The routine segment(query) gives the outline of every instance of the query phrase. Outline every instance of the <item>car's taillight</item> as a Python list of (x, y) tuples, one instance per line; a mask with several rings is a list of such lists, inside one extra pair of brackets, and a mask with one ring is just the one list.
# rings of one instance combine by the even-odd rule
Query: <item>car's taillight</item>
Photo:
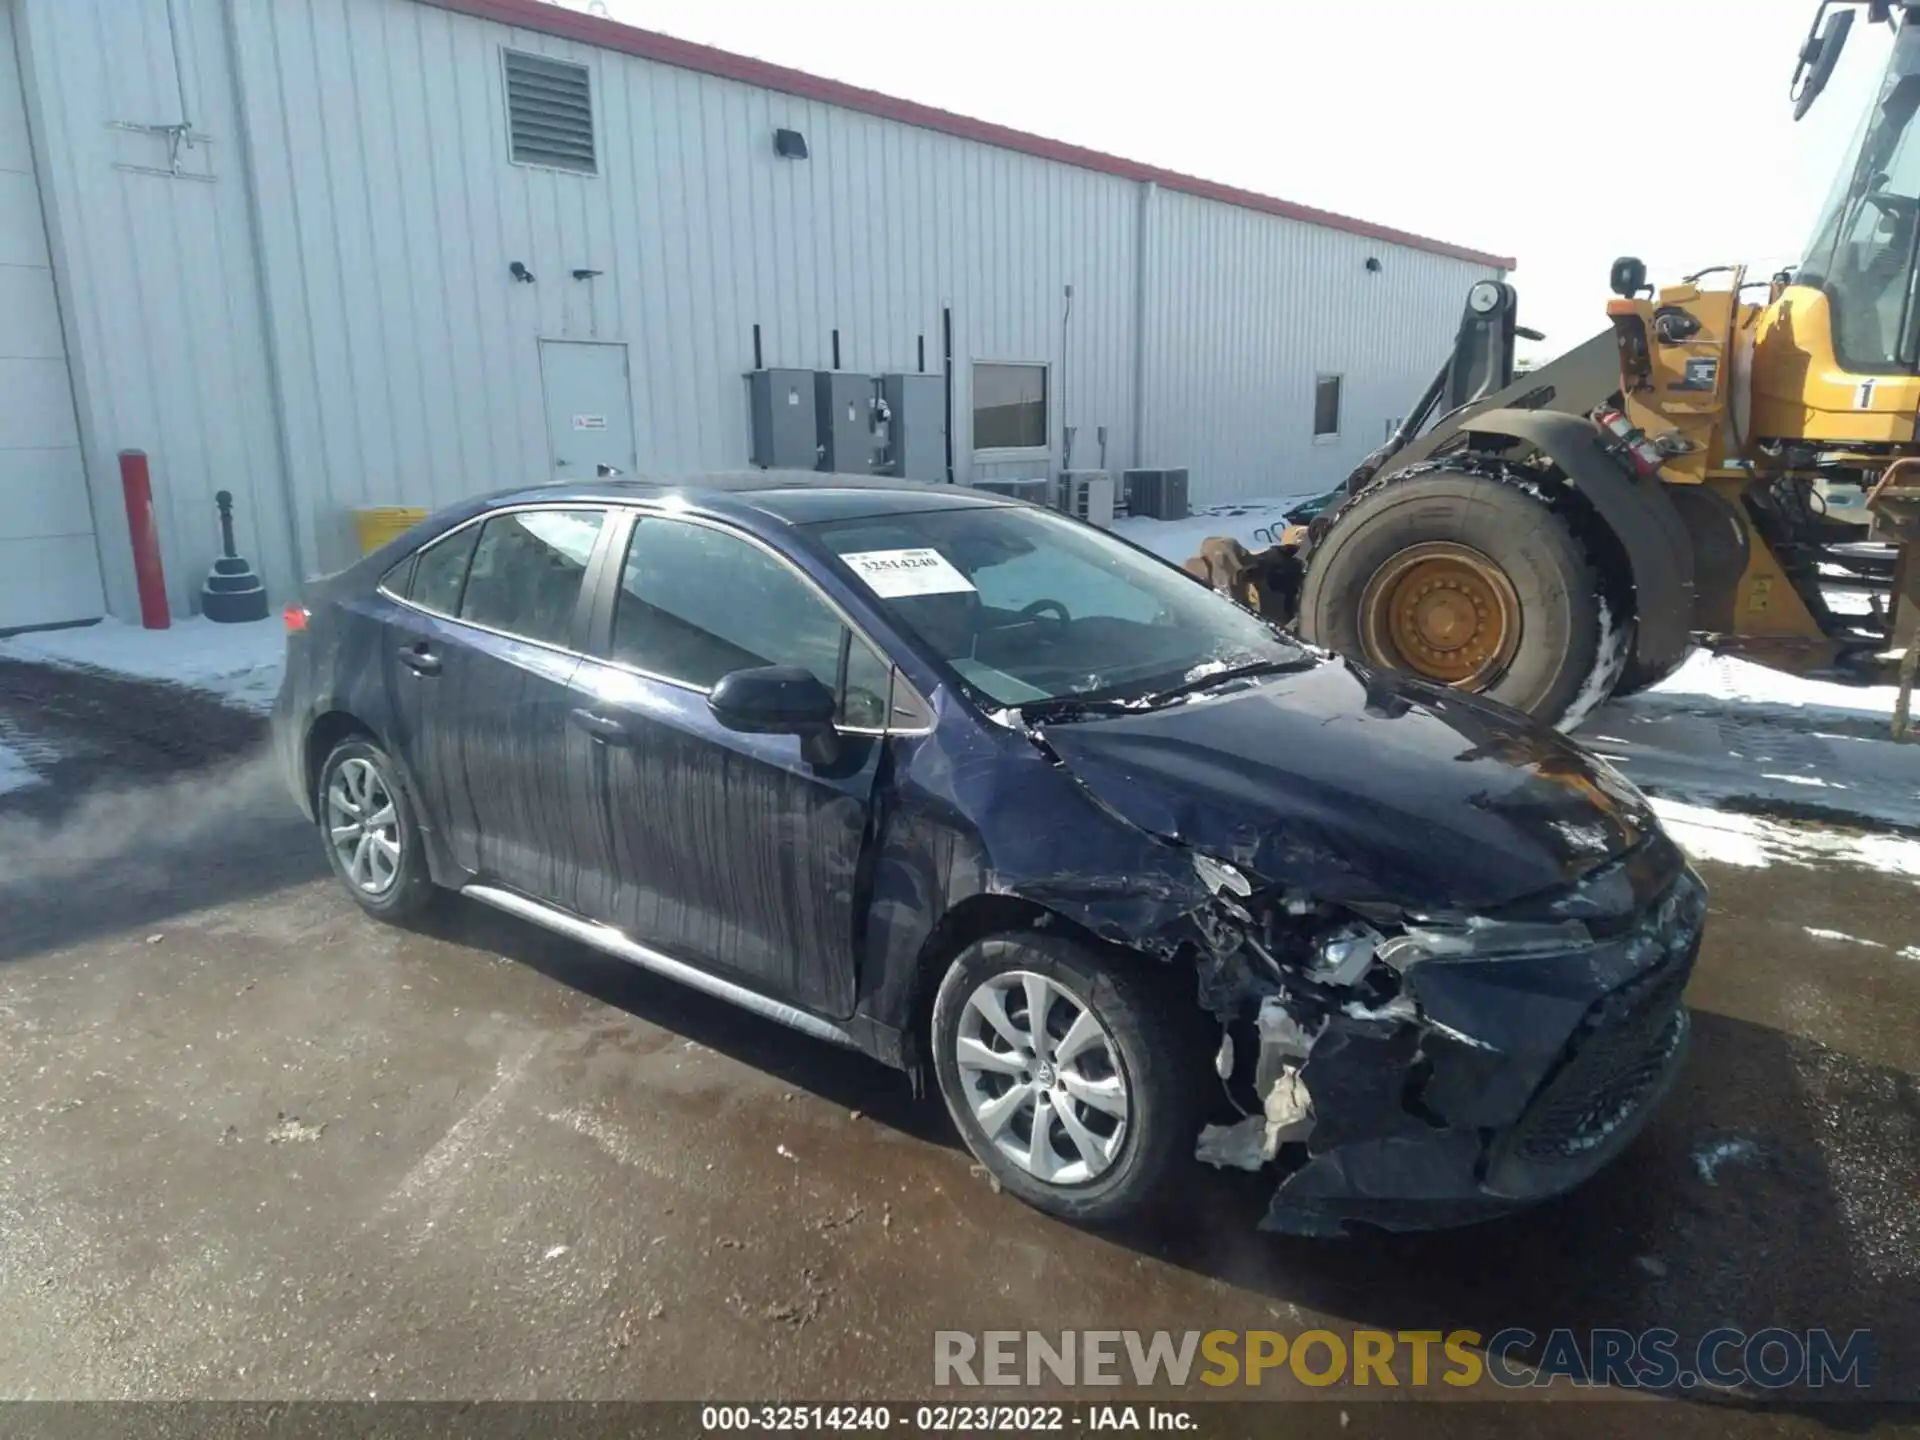
[(286, 628), (289, 633), (305, 632), (311, 613), (303, 606), (296, 603), (287, 605), (281, 614)]
[(1621, 411), (1608, 408), (1596, 411), (1593, 417), (1596, 423), (1618, 441), (1636, 472), (1643, 476), (1651, 476), (1657, 473), (1664, 457), (1658, 446)]

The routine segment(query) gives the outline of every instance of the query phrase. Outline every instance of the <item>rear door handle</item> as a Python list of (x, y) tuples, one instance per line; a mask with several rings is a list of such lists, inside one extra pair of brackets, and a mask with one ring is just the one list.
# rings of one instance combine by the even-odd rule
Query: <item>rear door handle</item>
[(403, 647), (397, 652), (402, 662), (421, 675), (437, 675), (442, 669), (442, 660), (422, 644)]
[(569, 713), (571, 723), (597, 740), (614, 745), (624, 745), (629, 739), (629, 732), (622, 722), (584, 708), (575, 708)]

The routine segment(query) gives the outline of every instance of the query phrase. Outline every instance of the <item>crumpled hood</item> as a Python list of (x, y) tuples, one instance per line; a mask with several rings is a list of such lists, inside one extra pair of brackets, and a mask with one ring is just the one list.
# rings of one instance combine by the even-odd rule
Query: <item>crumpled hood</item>
[(1644, 797), (1556, 732), (1502, 706), (1345, 661), (1330, 661), (1243, 689), (1139, 714), (1045, 726), (1041, 737), (1097, 802), (1135, 826), (1237, 865), (1262, 881), (1284, 883), (1333, 901), (1384, 902), (1423, 911), (1483, 910), (1567, 884), (1658, 830)]

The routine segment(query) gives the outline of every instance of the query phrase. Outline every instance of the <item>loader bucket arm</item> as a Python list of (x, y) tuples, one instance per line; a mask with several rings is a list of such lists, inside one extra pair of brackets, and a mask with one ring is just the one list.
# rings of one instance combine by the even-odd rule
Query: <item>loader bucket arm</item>
[(1493, 409), (1545, 410), (1585, 416), (1620, 389), (1620, 359), (1614, 331), (1609, 328), (1547, 363), (1519, 376), (1509, 385), (1444, 416), (1386, 460), (1377, 473), (1400, 469), (1427, 459), (1464, 431), (1471, 430), (1473, 419)]

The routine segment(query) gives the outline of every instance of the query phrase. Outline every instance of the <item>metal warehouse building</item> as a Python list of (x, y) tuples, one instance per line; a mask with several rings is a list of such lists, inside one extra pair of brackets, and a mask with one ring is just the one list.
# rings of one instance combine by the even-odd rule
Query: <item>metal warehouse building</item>
[[(357, 507), (439, 504), (468, 493), (555, 476), (745, 465), (753, 452), (755, 368), (938, 376), (938, 473), (961, 483), (1087, 467), (1187, 466), (1195, 503), (1291, 491), (1336, 478), (1381, 439), (1445, 354), (1467, 287), (1513, 262), (1117, 159), (528, 0), (0, 0), (0, 629), (139, 614), (117, 453), (148, 452), (171, 606), (186, 614), (218, 546), (214, 492), (234, 492), (239, 542), (277, 598), (352, 557)], [(805, 409), (801, 384), (762, 394)]]

